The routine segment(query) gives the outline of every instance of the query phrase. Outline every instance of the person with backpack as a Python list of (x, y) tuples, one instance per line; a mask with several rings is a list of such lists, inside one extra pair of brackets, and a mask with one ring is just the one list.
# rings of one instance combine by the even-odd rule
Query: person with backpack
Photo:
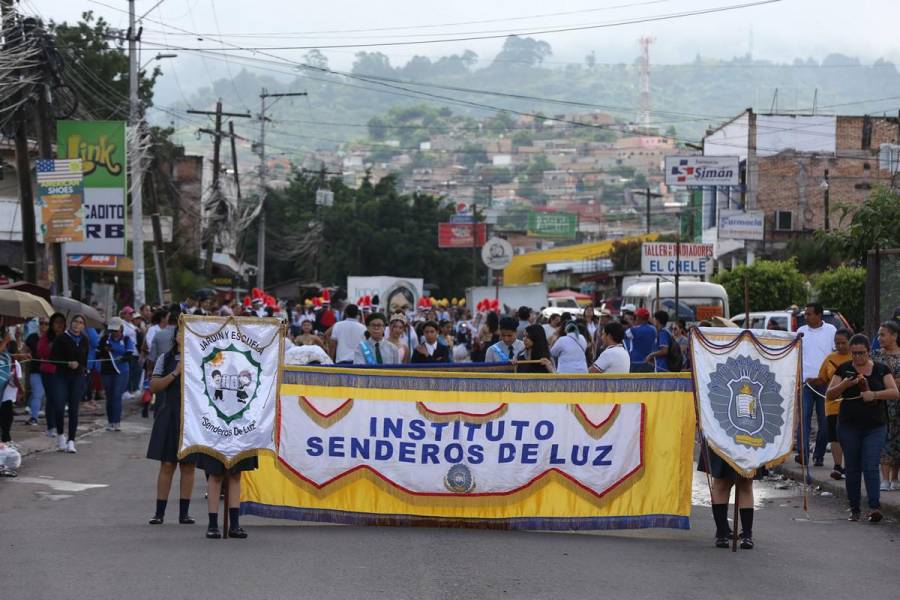
[(657, 372), (677, 372), (681, 370), (683, 361), (680, 346), (673, 340), (672, 336), (667, 327), (669, 316), (666, 311), (661, 310), (654, 313), (653, 318), (653, 324), (657, 332), (657, 337), (656, 350), (648, 354), (645, 360), (648, 363), (654, 365)]

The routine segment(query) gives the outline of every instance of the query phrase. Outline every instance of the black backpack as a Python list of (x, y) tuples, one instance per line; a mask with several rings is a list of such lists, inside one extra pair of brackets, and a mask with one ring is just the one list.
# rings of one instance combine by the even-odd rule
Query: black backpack
[(666, 358), (667, 358), (668, 368), (670, 372), (680, 372), (684, 365), (684, 356), (680, 345), (676, 339), (670, 334), (671, 341), (668, 346)]

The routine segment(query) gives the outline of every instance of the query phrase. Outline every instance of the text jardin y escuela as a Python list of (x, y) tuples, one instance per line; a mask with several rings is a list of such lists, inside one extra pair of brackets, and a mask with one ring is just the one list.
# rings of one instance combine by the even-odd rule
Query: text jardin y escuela
[[(568, 447), (552, 441), (556, 428), (551, 421), (541, 420), (533, 423), (523, 420), (497, 420), (482, 424), (457, 421), (447, 423), (429, 422), (420, 419), (386, 418), (370, 417), (367, 437), (343, 436), (332, 436), (325, 438), (313, 436), (307, 438), (306, 453), (312, 457), (346, 458), (419, 464), (455, 464), (459, 463), (478, 464), (485, 462), (486, 448), (495, 449), (495, 456), (486, 458), (500, 464), (538, 464), (542, 444), (549, 443), (548, 465), (611, 466), (613, 461), (607, 459), (613, 448), (611, 444), (574, 444)], [(523, 441), (526, 437), (536, 442)]]

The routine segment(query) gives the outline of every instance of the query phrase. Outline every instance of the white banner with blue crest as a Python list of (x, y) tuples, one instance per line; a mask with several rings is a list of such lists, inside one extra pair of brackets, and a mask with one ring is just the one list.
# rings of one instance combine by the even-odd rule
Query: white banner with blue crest
[(741, 475), (752, 478), (760, 467), (772, 467), (784, 461), (791, 451), (797, 420), (798, 387), (801, 382), (801, 342), (795, 333), (770, 330), (746, 330), (735, 328), (696, 328), (691, 334), (691, 353), (695, 394), (701, 431), (709, 447)]

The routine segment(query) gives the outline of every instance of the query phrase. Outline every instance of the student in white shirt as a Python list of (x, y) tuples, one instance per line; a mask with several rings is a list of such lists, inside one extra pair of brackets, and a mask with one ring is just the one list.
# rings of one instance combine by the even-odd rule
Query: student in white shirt
[(345, 318), (331, 327), (325, 335), (330, 350), (336, 364), (349, 364), (353, 363), (356, 350), (365, 337), (366, 327), (358, 321), (359, 311), (357, 305), (351, 304), (346, 307), (344, 312)]
[(580, 332), (577, 323), (571, 321), (565, 325), (565, 335), (561, 336), (552, 346), (550, 352), (552, 358), (557, 360), (557, 373), (588, 373), (586, 356), (587, 342)]
[(799, 425), (796, 432), (797, 463), (808, 464), (812, 414), (814, 407), (816, 412), (818, 428), (813, 455), (814, 466), (822, 466), (827, 446), (827, 418), (825, 414), (825, 393), (828, 382), (818, 380), (819, 370), (826, 357), (833, 351), (836, 327), (823, 321), (823, 306), (818, 303), (810, 303), (805, 308), (804, 315), (807, 323), (797, 329), (802, 336), (802, 377), (804, 382), (802, 396), (802, 433)]
[(619, 322), (613, 321), (604, 326), (601, 336), (601, 342), (605, 348), (588, 370), (592, 373), (630, 373), (630, 355), (623, 345), (624, 333), (624, 328)]

